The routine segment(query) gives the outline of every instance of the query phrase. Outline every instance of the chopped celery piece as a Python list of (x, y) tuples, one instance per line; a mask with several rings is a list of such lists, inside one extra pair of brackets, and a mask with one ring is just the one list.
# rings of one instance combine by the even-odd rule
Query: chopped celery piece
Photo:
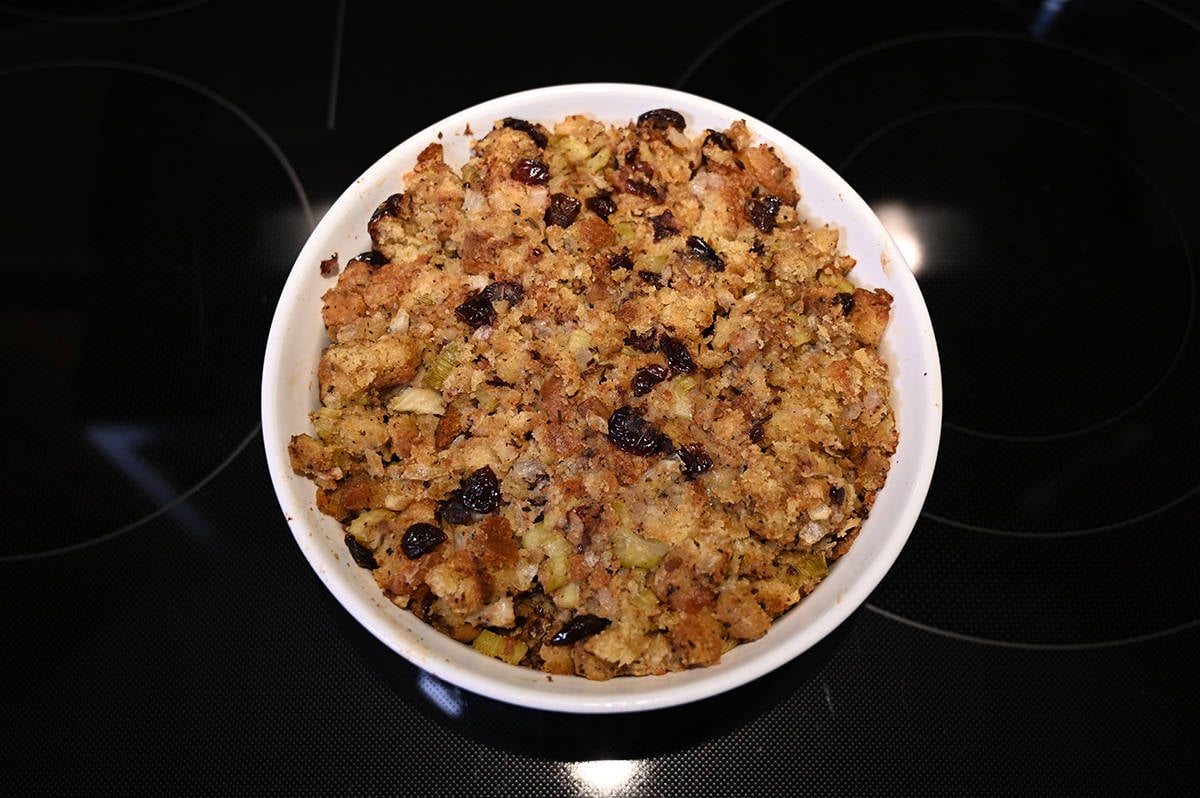
[(589, 348), (591, 341), (591, 335), (585, 330), (581, 329), (577, 329), (572, 331), (568, 337), (567, 344), (567, 348), (572, 354), (579, 368), (583, 369), (591, 358), (592, 354)]
[(672, 378), (672, 382), (676, 390), (682, 394), (684, 394), (694, 389), (697, 383), (696, 379), (693, 375), (687, 374), (682, 374)]
[(425, 384), (431, 389), (440, 390), (446, 378), (455, 367), (461, 362), (465, 355), (463, 351), (464, 347), (458, 342), (450, 342), (445, 345), (437, 355), (424, 376)]
[(610, 150), (606, 148), (602, 148), (590, 157), (587, 161), (585, 167), (586, 170), (593, 173), (599, 173), (611, 162), (612, 154)]
[(571, 548), (565, 537), (543, 523), (532, 526), (522, 537), (522, 545), (529, 550), (540, 550), (546, 555), (539, 568), (539, 578), (544, 591), (551, 592), (567, 584), (569, 575), (569, 559)]
[(786, 336), (790, 344), (795, 347), (798, 347), (808, 343), (813, 339), (811, 333), (806, 327), (796, 326), (789, 326), (786, 332)]
[(652, 568), (662, 560), (670, 549), (670, 545), (664, 542), (646, 539), (624, 529), (616, 529), (612, 536), (612, 543), (614, 552), (623, 566), (629, 567)]
[(571, 550), (570, 545), (562, 535), (557, 533), (553, 533), (543, 547), (547, 555), (539, 574), (542, 579), (542, 587), (548, 591), (553, 591), (566, 584), (569, 580), (569, 557)]
[(493, 394), (484, 388), (479, 388), (474, 392), (474, 396), (481, 409), (488, 413), (493, 412), (498, 406), (498, 401)]
[(642, 270), (657, 274), (661, 274), (664, 270), (668, 259), (668, 255), (659, 253), (654, 255), (640, 265)]
[(403, 412), (421, 414), (442, 415), (445, 411), (445, 405), (440, 392), (429, 388), (411, 387), (405, 387), (388, 401), (388, 409), (394, 412)]
[(620, 499), (613, 499), (610, 504), (618, 523), (618, 527), (622, 529), (628, 529), (632, 519), (631, 514), (625, 502)]
[(488, 656), (496, 658), (513, 665), (518, 664), (528, 651), (528, 645), (514, 638), (500, 635), (490, 630), (483, 629), (471, 644), (474, 649)]
[(553, 593), (553, 601), (559, 607), (566, 609), (572, 609), (578, 606), (580, 598), (580, 585), (576, 582), (568, 582)]
[(789, 557), (788, 561), (794, 574), (792, 581), (798, 586), (818, 582), (828, 574), (828, 565), (824, 553), (819, 551)]
[(337, 408), (327, 407), (321, 407), (314, 413), (312, 418), (314, 427), (317, 434), (321, 440), (328, 441), (332, 435), (336, 421), (340, 419), (341, 415), (341, 410)]

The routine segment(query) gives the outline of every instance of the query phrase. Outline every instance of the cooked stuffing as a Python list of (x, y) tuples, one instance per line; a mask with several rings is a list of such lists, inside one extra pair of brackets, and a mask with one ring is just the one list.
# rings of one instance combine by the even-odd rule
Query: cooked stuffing
[(515, 665), (594, 679), (657, 674), (716, 664), (729, 649), (768, 634), (774, 621), (811, 591), (850, 547), (887, 476), (898, 439), (887, 367), (878, 349), (893, 303), (888, 292), (856, 286), (835, 226), (801, 216), (795, 175), (770, 144), (756, 141), (744, 121), (690, 136), (680, 113), (655, 108), (620, 126), (573, 114), (550, 125), (507, 117), (474, 140), (468, 161), (457, 170), (445, 163), (441, 143), (431, 143), (365, 223), (373, 247), (345, 264), (315, 263), (333, 282), (323, 296), (323, 322), (330, 338), (318, 365), (319, 407), (289, 445), (292, 468), (314, 482), (316, 507), (343, 524), (348, 552), (391, 601), (453, 638)]

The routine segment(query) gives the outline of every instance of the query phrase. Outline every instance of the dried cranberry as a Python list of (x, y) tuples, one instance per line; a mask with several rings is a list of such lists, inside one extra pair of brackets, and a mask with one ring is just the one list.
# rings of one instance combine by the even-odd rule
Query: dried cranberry
[(680, 131), (685, 130), (685, 119), (679, 112), (666, 108), (659, 108), (642, 113), (637, 120), (638, 126), (647, 125), (655, 129), (665, 130), (672, 127)]
[(616, 446), (624, 451), (641, 456), (650, 456), (655, 454), (668, 452), (673, 448), (670, 439), (656, 427), (636, 413), (631, 406), (625, 405), (613, 412), (608, 421), (608, 438)]
[(634, 265), (630, 256), (626, 253), (620, 253), (612, 256), (609, 262), (609, 266), (611, 270), (624, 269), (632, 269)]
[(750, 430), (749, 435), (751, 442), (756, 443), (761, 442), (765, 434), (764, 423), (762, 421), (754, 423)]
[(855, 302), (853, 294), (846, 292), (839, 292), (834, 297), (834, 301), (838, 303), (841, 307), (843, 316), (849, 316), (855, 306)]
[(400, 215), (401, 205), (403, 198), (403, 194), (397, 193), (390, 196), (378, 205), (369, 220), (370, 224), (385, 216), (396, 217)]
[(351, 533), (345, 533), (344, 541), (355, 563), (360, 567), (373, 570), (380, 567), (374, 556), (372, 550), (364, 545)]
[(683, 472), (686, 478), (690, 479), (709, 470), (713, 467), (713, 461), (700, 444), (693, 443), (684, 445), (675, 452), (683, 463)]
[(473, 522), (474, 518), (471, 512), (462, 501), (461, 491), (455, 490), (437, 506), (436, 515), (440, 522), (456, 525), (465, 525)]
[(463, 303), (456, 308), (455, 312), (458, 317), (474, 329), (495, 323), (496, 317), (496, 312), (491, 302), (483, 292), (475, 292)]
[(535, 125), (525, 120), (513, 117), (505, 117), (502, 121), (503, 127), (522, 131), (529, 135), (530, 137), (539, 148), (545, 148), (548, 143), (548, 137)]
[(586, 199), (585, 204), (588, 209), (607, 221), (610, 215), (617, 210), (617, 206), (615, 202), (607, 192), (603, 192)]
[(665, 210), (662, 215), (649, 217), (654, 230), (654, 240), (657, 241), (669, 236), (678, 234), (680, 230), (670, 210)]
[(688, 237), (686, 241), (689, 256), (702, 262), (711, 269), (719, 272), (724, 271), (725, 265), (723, 260), (709, 244), (701, 238), (693, 235)]
[(446, 534), (438, 527), (429, 523), (419, 522), (408, 527), (401, 540), (401, 548), (407, 559), (414, 560), (430, 552), (447, 539)]
[(840, 506), (844, 502), (845, 496), (845, 489), (843, 486), (831, 485), (829, 491), (830, 500), (835, 504)]
[(627, 179), (624, 183), (623, 187), (626, 192), (638, 196), (655, 201), (659, 201), (661, 197), (659, 189), (646, 181), (631, 179)]
[(677, 373), (692, 373), (696, 371), (696, 366), (684, 343), (674, 338), (664, 334), (660, 339), (659, 346), (666, 356), (671, 370)]
[(465, 507), (474, 512), (484, 514), (496, 512), (500, 507), (501, 494), (496, 476), (490, 467), (486, 466), (478, 469), (463, 479), (460, 485), (460, 500)]
[(658, 336), (655, 330), (652, 328), (642, 333), (631, 331), (622, 342), (638, 351), (646, 353), (652, 353), (656, 351), (658, 347)]
[(763, 233), (771, 233), (776, 225), (776, 215), (782, 204), (782, 200), (775, 196), (769, 196), (763, 199), (751, 199), (748, 203), (748, 215), (753, 225)]
[(524, 292), (523, 288), (519, 283), (511, 281), (502, 281), (491, 283), (483, 289), (483, 294), (490, 302), (506, 301), (512, 303), (517, 303), (522, 301), (524, 297)]
[(708, 130), (703, 144), (713, 143), (720, 149), (726, 151), (731, 151), (735, 150), (735, 146), (732, 140), (723, 132), (712, 130)]
[(380, 252), (376, 250), (372, 250), (361, 253), (353, 258), (352, 260), (363, 262), (373, 266), (380, 266), (384, 265), (388, 262), (388, 258)]
[(520, 159), (513, 167), (510, 174), (512, 178), (524, 184), (537, 186), (549, 184), (550, 176), (549, 168), (546, 163), (535, 159)]
[(573, 617), (548, 641), (549, 645), (558, 646), (569, 645), (600, 632), (607, 628), (611, 624), (610, 620), (599, 616), (588, 614), (581, 614)]
[(634, 396), (641, 396), (650, 392), (655, 385), (665, 380), (670, 375), (667, 367), (660, 364), (653, 364), (648, 366), (637, 369), (631, 380), (631, 388)]
[(551, 195), (549, 204), (544, 215), (544, 220), (547, 225), (565, 227), (569, 227), (576, 219), (580, 211), (582, 204), (580, 200), (564, 193), (558, 192)]

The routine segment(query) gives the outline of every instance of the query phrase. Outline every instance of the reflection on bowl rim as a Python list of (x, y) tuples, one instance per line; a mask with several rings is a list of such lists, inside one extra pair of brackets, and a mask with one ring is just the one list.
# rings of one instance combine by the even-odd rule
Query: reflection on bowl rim
[[(736, 108), (675, 89), (628, 83), (578, 83), (527, 89), (473, 105), (419, 131), (378, 159), (349, 186), (320, 220), (298, 255), (282, 290), (266, 343), (262, 390), (263, 440), (275, 493), (295, 539), (316, 574), (349, 613), (378, 639), (421, 669), (471, 692), (523, 707), (574, 713), (634, 712), (678, 705), (723, 693), (772, 671), (811, 648), (859, 607), (892, 566), (916, 523), (931, 480), (940, 437), (942, 398), (940, 366), (932, 327), (923, 298), (901, 252), (865, 201), (828, 166), (788, 135)], [(829, 574), (813, 592), (777, 620), (764, 638), (735, 647), (715, 665), (670, 674), (591, 681), (579, 676), (556, 676), (495, 660), (449, 638), (388, 601), (369, 574), (346, 555), (341, 525), (315, 510), (313, 483), (291, 472), (285, 447), (292, 434), (309, 428), (307, 413), (316, 407), (316, 362), (327, 339), (320, 318), (320, 295), (328, 284), (319, 274), (318, 263), (334, 254), (369, 250), (365, 221), (380, 202), (400, 188), (400, 179), (427, 143), (441, 140), (448, 164), (461, 165), (472, 139), (490, 129), (494, 121), (509, 116), (552, 124), (570, 113), (583, 113), (606, 122), (626, 123), (645, 110), (665, 107), (683, 112), (690, 136), (705, 128), (723, 129), (740, 118), (759, 139), (770, 142), (795, 171), (804, 211), (841, 228), (843, 247), (859, 260), (850, 277), (858, 284), (887, 288), (894, 296), (893, 314), (880, 349), (893, 372), (899, 443), (888, 479), (851, 550), (831, 566)]]

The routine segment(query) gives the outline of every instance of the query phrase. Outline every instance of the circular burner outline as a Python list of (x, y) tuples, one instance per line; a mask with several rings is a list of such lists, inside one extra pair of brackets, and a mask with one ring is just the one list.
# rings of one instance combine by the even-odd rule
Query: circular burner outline
[[(827, 76), (863, 57), (913, 43), (962, 38), (987, 38), (1049, 47), (1104, 67), (1131, 81), (1169, 105), (1199, 128), (1200, 119), (1156, 86), (1127, 69), (1110, 63), (1084, 50), (1033, 36), (984, 30), (955, 28), (888, 39), (859, 49), (833, 61), (784, 94), (764, 118), (771, 122), (804, 91)], [(1179, 365), (1185, 347), (1193, 333), (1196, 305), (1195, 263), (1178, 219), (1158, 188), (1130, 158), (1097, 134), (1071, 121), (1046, 112), (1014, 105), (1016, 109), (1050, 118), (1093, 138), (1124, 161), (1162, 201), (1179, 236), (1187, 264), (1191, 298), (1183, 338), (1168, 367), (1146, 394), (1117, 414), (1082, 428), (1044, 435), (1022, 436), (988, 432), (944, 421), (944, 428), (980, 438), (1021, 442), (1045, 442), (1082, 436), (1116, 423), (1148, 402), (1159, 390)], [(682, 87), (708, 58), (738, 33), (759, 18), (786, 4), (789, 0), (779, 0), (763, 6), (742, 19), (701, 52), (675, 82)], [(847, 163), (863, 147), (888, 129), (945, 106), (938, 106), (909, 114), (874, 132), (852, 150), (843, 163)], [(1143, 4), (1200, 32), (1200, 24), (1172, 9), (1168, 9), (1151, 0), (1142, 0)]]
[(7, 4), (0, 4), (0, 11), (34, 21), (61, 24), (100, 24), (142, 21), (162, 17), (178, 12), (192, 9), (207, 4), (210, 0), (183, 0), (164, 8), (146, 10), (139, 12), (130, 12), (114, 11), (109, 14), (78, 14), (32, 11)]
[(774, 0), (754, 10), (737, 22), (727, 28), (723, 34), (702, 50), (698, 56), (685, 69), (676, 80), (674, 86), (678, 88), (682, 88), (703, 63), (720, 48), (753, 22), (780, 7), (789, 4), (792, 0)]
[(78, 69), (96, 68), (135, 73), (163, 80), (197, 92), (232, 114), (255, 133), (268, 148), (282, 167), (300, 202), (309, 227), (315, 227), (315, 218), (305, 190), (297, 173), (281, 148), (264, 128), (245, 111), (217, 92), (188, 78), (162, 69), (126, 62), (102, 59), (64, 59), (0, 68), (0, 76), (17, 75), (56, 69)]
[(1138, 399), (1114, 414), (1088, 425), (1055, 433), (1024, 435), (991, 432), (944, 420), (942, 427), (979, 438), (1027, 443), (1038, 443), (1080, 437), (1118, 422), (1142, 407), (1158, 393), (1180, 366), (1186, 348), (1194, 332), (1196, 316), (1196, 288), (1195, 263), (1178, 217), (1163, 194), (1145, 172), (1126, 155), (1096, 132), (1072, 120), (1050, 112), (1013, 103), (978, 101), (966, 101), (931, 106), (911, 112), (888, 122), (860, 141), (839, 163), (839, 172), (851, 163), (861, 152), (887, 133), (919, 119), (942, 112), (973, 109), (1013, 111), (1053, 121), (1089, 138), (1114, 155), (1132, 171), (1161, 203), (1178, 237), (1185, 259), (1190, 300), (1182, 337), (1166, 368), (1150, 388)]
[[(951, 39), (992, 39), (1048, 48), (1072, 55), (1106, 68), (1139, 85), (1172, 107), (1194, 124), (1200, 127), (1200, 118), (1158, 87), (1126, 68), (1111, 63), (1083, 49), (1036, 36), (982, 29), (958, 28), (925, 32), (879, 41), (840, 57), (814, 72), (811, 76), (784, 94), (763, 119), (771, 121), (798, 96), (820, 80), (863, 57), (910, 44)], [(1200, 26), (1183, 17), (1172, 15), (1172, 17), (1200, 31)], [(698, 61), (684, 73), (689, 76), (702, 63)], [(728, 40), (741, 25), (721, 39), (721, 44)]]
[(1167, 7), (1157, 0), (1140, 0), (1143, 4), (1155, 9), (1161, 13), (1187, 25), (1200, 32), (1200, 23), (1175, 9)]
[[(197, 92), (232, 114), (252, 131), (264, 143), (283, 169), (298, 198), (309, 230), (316, 226), (314, 213), (298, 174), (281, 148), (264, 128), (242, 109), (210, 88), (182, 76), (164, 70), (132, 63), (110, 60), (80, 59), (67, 59), (26, 64), (10, 67), (0, 68), (0, 77), (38, 72), (55, 69), (105, 69), (139, 74), (163, 80)], [(0, 563), (24, 561), (54, 556), (80, 550), (115, 538), (135, 529), (180, 505), (225, 469), (261, 432), (261, 419), (240, 443), (208, 473), (162, 506), (119, 528), (92, 538), (63, 546), (32, 552), (0, 556)]]
[(1078, 537), (1112, 531), (1153, 518), (1177, 506), (1200, 492), (1200, 483), (1188, 489), (1178, 496), (1146, 512), (1107, 524), (1090, 527), (1049, 532), (1031, 532), (992, 528), (955, 520), (926, 511), (921, 512), (921, 517), (955, 528), (978, 533), (1004, 537), (1031, 539), (1058, 539)]
[[(804, 91), (830, 74), (863, 57), (913, 43), (961, 38), (988, 38), (1030, 45), (1049, 47), (1104, 67), (1133, 82), (1173, 108), (1194, 125), (1200, 128), (1200, 119), (1160, 89), (1128, 70), (1105, 61), (1083, 50), (1038, 38), (990, 31), (948, 29), (944, 31), (918, 34), (886, 40), (858, 50), (834, 61), (785, 94), (765, 118), (771, 122)], [(1192, 335), (1195, 321), (1195, 263), (1180, 224), (1169, 204), (1164, 200), (1164, 205), (1180, 237), (1189, 271), (1188, 276), (1193, 293), (1183, 340), (1171, 363), (1155, 385), (1139, 400), (1115, 415), (1079, 429), (1045, 435), (1019, 436), (986, 432), (944, 421), (945, 428), (976, 437), (1019, 442), (1045, 442), (1082, 436), (1115, 423), (1143, 405), (1158, 391), (1178, 366), (1183, 348)], [(1101, 137), (1074, 122), (1037, 109), (1026, 108), (1013, 104), (1013, 108), (1051, 118), (1093, 138), (1127, 163), (1160, 199), (1164, 199), (1156, 186), (1135, 163)], [(853, 153), (891, 127), (943, 106), (911, 112), (874, 132), (853, 149)], [(1175, 17), (1191, 26), (1200, 28), (1183, 17)]]
[(137, 528), (154, 519), (169, 512), (186, 501), (211, 481), (243, 452), (248, 445), (259, 437), (261, 430), (260, 423), (216, 466), (206, 475), (163, 505), (138, 519), (119, 528), (92, 538), (63, 546), (37, 551), (6, 555), (0, 555), (0, 563), (27, 561), (46, 558), (85, 549), (118, 537)]
[[(850, 158), (875, 138), (895, 126), (946, 107), (963, 106), (1004, 106), (1051, 119), (1092, 138), (1123, 160), (1144, 182), (1163, 204), (1178, 234), (1188, 268), (1187, 274), (1191, 291), (1191, 301), (1182, 340), (1170, 363), (1157, 382), (1140, 399), (1113, 416), (1085, 427), (1060, 433), (1036, 436), (1018, 436), (985, 432), (943, 420), (943, 428), (979, 438), (1028, 443), (1046, 442), (1083, 436), (1118, 422), (1144, 405), (1158, 392), (1180, 365), (1186, 345), (1194, 334), (1196, 311), (1196, 289), (1195, 262), (1177, 216), (1154, 182), (1127, 156), (1097, 134), (1079, 124), (1051, 113), (1014, 104), (994, 103), (961, 103), (922, 109), (892, 122), (876, 131), (852, 150)], [(1019, 36), (969, 31), (951, 31), (944, 34), (921, 35), (886, 41), (861, 50), (835, 62), (786, 95), (772, 110), (767, 119), (775, 117), (800, 94), (816, 81), (865, 55), (916, 42), (954, 37), (993, 38), (1031, 44), (1044, 44), (1109, 68), (1150, 92), (1200, 128), (1200, 119), (1156, 87), (1130, 72), (1112, 65), (1085, 52), (1053, 43)], [(1183, 502), (1200, 491), (1199, 484), (1170, 501), (1148, 512), (1107, 525), (1048, 533), (1023, 532), (977, 526), (922, 511), (922, 516), (956, 528), (991, 535), (1025, 538), (1067, 538), (1104, 532), (1153, 517)]]
[[(1133, 73), (1108, 63), (1087, 52), (1042, 39), (1033, 40), (1025, 36), (984, 31), (956, 29), (888, 40), (859, 50), (835, 61), (815, 73), (797, 88), (788, 93), (764, 118), (771, 122), (784, 107), (816, 81), (860, 57), (895, 46), (926, 40), (957, 37), (989, 37), (1050, 46), (1105, 66), (1142, 86), (1199, 126), (1198, 118), (1159, 89)], [(965, 642), (1002, 648), (1042, 651), (1074, 651), (1107, 649), (1146, 642), (1185, 632), (1200, 626), (1200, 618), (1164, 629), (1117, 640), (1076, 643), (1023, 643), (973, 636), (921, 623), (867, 602), (864, 607), (889, 620), (936, 635)], [(1199, 484), (1175, 499), (1145, 514), (1111, 525), (1044, 535), (982, 528), (947, 520), (925, 512), (920, 515), (957, 527), (985, 533), (1015, 537), (1072, 537), (1104, 531), (1155, 516), (1195, 495), (1200, 489)], [(761, 7), (727, 29), (725, 33), (701, 52), (676, 80), (675, 87), (683, 88), (703, 63), (727, 42), (757, 19), (785, 4), (789, 0), (779, 0)], [(1142, 0), (1144, 5), (1200, 31), (1200, 24), (1171, 9), (1166, 9), (1152, 0)], [(1184, 340), (1190, 336), (1192, 312)], [(1184, 242), (1188, 263), (1192, 263), (1191, 254)], [(1172, 221), (1180, 228), (1172, 212)]]
[[(784, 94), (763, 119), (771, 122), (804, 91), (827, 76), (865, 56), (913, 43), (966, 38), (987, 38), (1024, 44), (1045, 46), (1104, 67), (1133, 82), (1176, 110), (1195, 126), (1200, 127), (1200, 119), (1160, 89), (1127, 69), (1112, 64), (1084, 50), (1033, 36), (977, 29), (952, 28), (889, 39), (869, 45), (836, 59)], [(1143, 397), (1114, 415), (1082, 428), (1043, 435), (1019, 436), (978, 430), (943, 420), (944, 428), (979, 438), (1033, 443), (1060, 440), (1082, 436), (1116, 423), (1148, 402), (1161, 388), (1178, 366), (1185, 346), (1192, 336), (1196, 317), (1195, 263), (1178, 219), (1158, 188), (1132, 160), (1097, 134), (1071, 121), (1037, 109), (1024, 108), (1014, 104), (1013, 108), (1050, 118), (1091, 137), (1122, 159), (1162, 201), (1180, 238), (1188, 268), (1188, 278), (1192, 291), (1183, 340), (1164, 373)], [(789, 0), (778, 0), (755, 10), (729, 29), (703, 51), (684, 71), (675, 83), (682, 87), (706, 60), (735, 35), (761, 17), (786, 4)], [(886, 130), (950, 104), (913, 112), (875, 131), (851, 151), (851, 157)], [(1199, 25), (1183, 15), (1146, 0), (1141, 0), (1144, 4), (1177, 21), (1200, 31)]]
[(1189, 631), (1200, 626), (1200, 617), (1170, 627), (1128, 637), (1111, 640), (1074, 643), (1028, 643), (989, 638), (957, 632), (923, 623), (890, 611), (871, 603), (865, 603), (863, 607), (889, 620), (932, 634), (965, 642), (1002, 648), (1041, 651), (1076, 651), (1106, 649), (1142, 643)]

